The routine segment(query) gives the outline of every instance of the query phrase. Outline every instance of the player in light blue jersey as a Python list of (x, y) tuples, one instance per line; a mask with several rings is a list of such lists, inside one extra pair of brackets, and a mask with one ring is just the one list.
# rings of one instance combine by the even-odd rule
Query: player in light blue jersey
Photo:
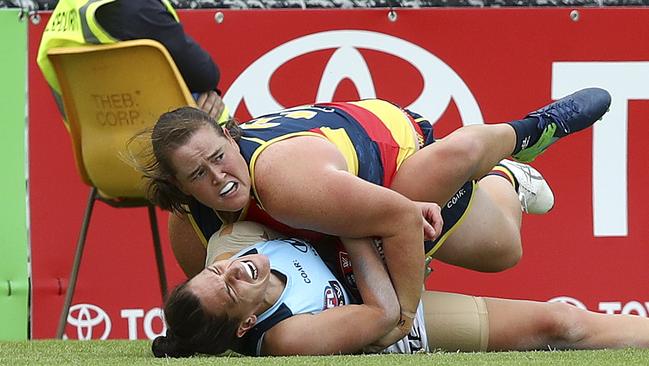
[[(219, 354), (228, 349), (247, 355), (304, 355), (350, 353), (366, 351), (411, 353), (431, 349), (474, 351), (547, 349), (593, 349), (600, 348), (649, 347), (649, 319), (638, 316), (601, 314), (584, 310), (565, 304), (477, 297), (429, 291), (424, 292), (413, 327), (405, 338), (392, 345), (383, 342), (399, 318), (399, 306), (388, 275), (373, 244), (369, 240), (357, 239), (347, 242), (363, 304), (357, 303), (333, 274), (310, 244), (302, 240), (284, 239), (265, 241), (277, 234), (259, 225), (239, 221), (224, 235), (216, 234), (210, 241), (210, 255), (206, 269), (197, 276), (174, 291), (165, 305), (165, 316), (168, 323), (167, 336), (154, 340), (153, 351), (156, 356), (181, 357), (196, 353)], [(222, 259), (235, 244), (241, 247), (251, 242), (256, 244), (240, 251), (229, 259)]]
[[(376, 250), (370, 240), (353, 244), (349, 254), (357, 259), (354, 264), (362, 275), (356, 278), (365, 303), (360, 304), (350, 296), (310, 244), (300, 240), (284, 239), (258, 243), (241, 251), (231, 258), (214, 262), (198, 275), (174, 290), (167, 303), (165, 318), (169, 325), (167, 336), (155, 340), (153, 348), (157, 356), (187, 356), (196, 352), (217, 354), (229, 349), (248, 355), (281, 354), (299, 354), (306, 353), (325, 354), (341, 352), (352, 353), (374, 342), (397, 325), (400, 315), (398, 300)], [(347, 324), (342, 327), (335, 324)]]

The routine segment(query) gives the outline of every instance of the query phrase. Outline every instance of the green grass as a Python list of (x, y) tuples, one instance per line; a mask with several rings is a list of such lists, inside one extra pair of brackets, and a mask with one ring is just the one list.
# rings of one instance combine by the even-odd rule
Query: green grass
[(609, 365), (649, 365), (649, 350), (558, 351), (483, 353), (438, 353), (410, 355), (383, 355), (255, 358), (247, 357), (195, 357), (187, 359), (154, 359), (149, 350), (149, 341), (49, 341), (0, 342), (0, 365), (126, 365), (130, 366), (143, 365), (232, 365), (236, 366), (257, 365), (271, 366), (280, 365), (297, 365), (312, 366), (327, 365), (343, 366), (384, 365), (499, 365), (555, 365), (559, 364), (580, 366)]

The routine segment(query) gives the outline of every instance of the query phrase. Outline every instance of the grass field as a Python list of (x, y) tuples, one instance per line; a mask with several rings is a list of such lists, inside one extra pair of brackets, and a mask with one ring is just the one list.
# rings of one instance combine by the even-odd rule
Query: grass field
[(26, 341), (24, 342), (0, 342), (0, 365), (127, 365), (131, 366), (142, 365), (231, 365), (236, 366), (259, 365), (269, 366), (328, 365), (342, 366), (351, 365), (355, 366), (372, 365), (489, 365), (559, 365), (591, 366), (598, 365), (649, 365), (649, 350), (558, 351), (525, 352), (479, 353), (437, 353), (410, 355), (379, 355), (259, 358), (243, 357), (195, 357), (187, 359), (154, 359), (149, 350), (149, 341)]

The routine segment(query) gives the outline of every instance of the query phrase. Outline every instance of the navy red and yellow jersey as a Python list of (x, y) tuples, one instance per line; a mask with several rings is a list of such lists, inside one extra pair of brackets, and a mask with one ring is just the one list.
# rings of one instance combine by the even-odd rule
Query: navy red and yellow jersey
[[(348, 172), (366, 181), (379, 185), (389, 187), (401, 163), (422, 147), (429, 136), (424, 136), (422, 129), (413, 116), (389, 102), (376, 99), (370, 99), (362, 101), (349, 102), (325, 103), (298, 107), (263, 116), (240, 125), (243, 134), (239, 143), (241, 153), (248, 163), (252, 184), (252, 201), (241, 219), (258, 222), (284, 234), (318, 241), (322, 235), (306, 230), (297, 230), (274, 220), (265, 211), (256, 191), (255, 180), (255, 166), (258, 156), (271, 144), (291, 138), (302, 136), (316, 136), (327, 140), (334, 144), (346, 160)], [(423, 126), (428, 133), (432, 130)]]
[(269, 146), (279, 141), (298, 136), (316, 136), (326, 139), (334, 144), (346, 160), (348, 172), (366, 181), (379, 185), (389, 187), (401, 163), (422, 147), (427, 136), (423, 135), (422, 129), (412, 116), (389, 102), (375, 99), (354, 102), (325, 103), (294, 108), (263, 116), (240, 125), (243, 132), (239, 144), (242, 154), (249, 164), (252, 181), (254, 182), (256, 158)]
[[(389, 187), (400, 165), (422, 147), (433, 142), (432, 126), (429, 122), (417, 114), (400, 108), (389, 102), (376, 99), (361, 100), (363, 101), (324, 103), (297, 107), (262, 116), (241, 124), (242, 134), (239, 144), (241, 153), (248, 163), (252, 184), (252, 195), (250, 204), (240, 216), (240, 220), (254, 221), (267, 226), (283, 234), (313, 240), (321, 239), (321, 235), (310, 231), (294, 229), (274, 220), (263, 210), (263, 206), (256, 195), (255, 178), (255, 164), (258, 157), (267, 147), (276, 142), (299, 136), (316, 136), (327, 140), (334, 144), (346, 160), (348, 172), (366, 181), (382, 186)], [(211, 210), (196, 202), (189, 206), (194, 227), (206, 244), (210, 236), (220, 227), (217, 215)]]

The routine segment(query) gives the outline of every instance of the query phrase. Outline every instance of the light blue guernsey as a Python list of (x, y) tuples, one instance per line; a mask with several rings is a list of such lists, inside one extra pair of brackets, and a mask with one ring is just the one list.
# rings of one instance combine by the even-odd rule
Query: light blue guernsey
[(250, 355), (260, 355), (261, 346), (265, 332), (279, 322), (293, 315), (309, 313), (314, 314), (333, 307), (349, 304), (352, 300), (340, 282), (329, 269), (311, 245), (303, 241), (295, 239), (285, 239), (261, 242), (238, 253), (236, 257), (252, 254), (262, 254), (269, 257), (271, 270), (286, 277), (286, 285), (277, 302), (266, 311), (257, 317), (258, 323), (244, 336), (244, 353)]
[[(263, 254), (269, 258), (271, 271), (286, 278), (285, 288), (276, 303), (257, 317), (257, 323), (243, 338), (243, 353), (249, 355), (260, 356), (264, 335), (268, 330), (281, 321), (297, 314), (316, 314), (330, 308), (358, 302), (354, 300), (311, 245), (304, 241), (296, 239), (283, 239), (260, 242), (239, 252), (235, 257), (239, 257), (251, 254)], [(420, 303), (411, 332), (400, 341), (387, 348), (384, 352), (391, 353), (412, 353), (428, 350), (422, 307)]]

